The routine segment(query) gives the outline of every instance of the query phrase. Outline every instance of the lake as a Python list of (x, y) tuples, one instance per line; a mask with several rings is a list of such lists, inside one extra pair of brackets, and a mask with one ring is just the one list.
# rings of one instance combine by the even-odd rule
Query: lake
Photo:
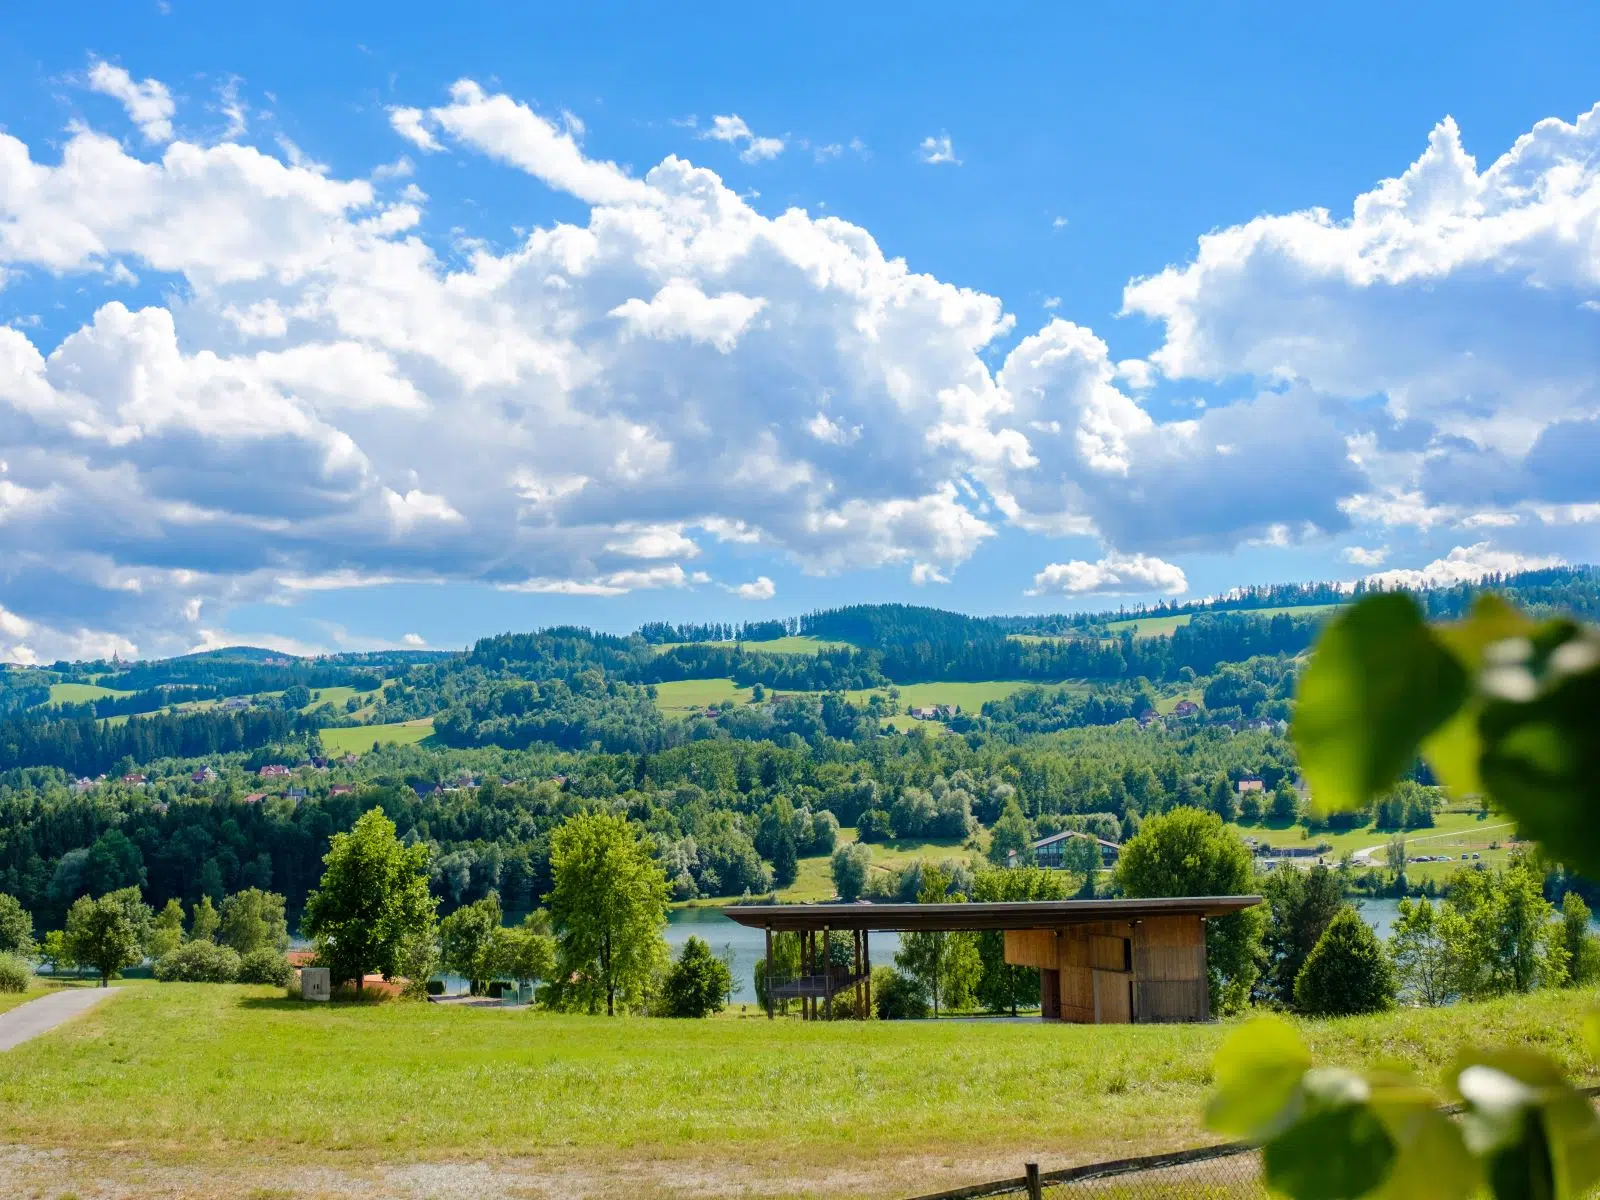
[[(761, 929), (745, 927), (727, 918), (719, 906), (671, 909), (668, 914), (667, 940), (675, 955), (690, 936), (699, 936), (718, 955), (731, 948), (735, 989), (734, 1002), (754, 1004), (756, 1000), (753, 981), (756, 964), (765, 956), (765, 934)], [(870, 947), (873, 965), (892, 965), (894, 954), (899, 947), (899, 934), (878, 932), (872, 935)]]

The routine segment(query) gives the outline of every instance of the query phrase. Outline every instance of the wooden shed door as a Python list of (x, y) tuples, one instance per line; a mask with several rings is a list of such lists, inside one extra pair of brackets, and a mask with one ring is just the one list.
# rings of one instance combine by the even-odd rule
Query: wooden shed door
[(1094, 974), (1094, 998), (1096, 1023), (1132, 1023), (1130, 975), (1120, 972), (1096, 970)]

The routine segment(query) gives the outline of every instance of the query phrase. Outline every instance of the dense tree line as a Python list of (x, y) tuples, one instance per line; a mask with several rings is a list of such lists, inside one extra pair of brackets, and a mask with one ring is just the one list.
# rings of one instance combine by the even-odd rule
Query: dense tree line
[(115, 725), (89, 716), (61, 717), (46, 711), (12, 715), (0, 721), (0, 772), (23, 767), (53, 766), (75, 775), (94, 776), (110, 771), (120, 763), (139, 764), (165, 758), (195, 758), (246, 751), (314, 733), (297, 715), (278, 709), (249, 709), (236, 712), (205, 711), (135, 716)]

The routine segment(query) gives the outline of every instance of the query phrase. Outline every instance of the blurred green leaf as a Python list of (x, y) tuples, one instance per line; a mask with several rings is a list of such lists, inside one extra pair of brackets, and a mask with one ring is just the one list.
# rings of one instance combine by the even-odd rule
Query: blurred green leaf
[(1300, 681), (1293, 730), (1298, 756), (1314, 802), (1323, 810), (1356, 809), (1393, 782), (1410, 766), (1423, 739), (1436, 732), (1462, 707), (1469, 695), (1468, 670), (1428, 628), (1412, 599), (1397, 592), (1365, 597), (1326, 628)]
[(1465, 1056), (1456, 1075), (1455, 1086), (1467, 1105), (1462, 1126), (1467, 1147), (1483, 1157), (1492, 1193), (1497, 1197), (1549, 1197), (1561, 1199), (1585, 1195), (1600, 1179), (1600, 1125), (1590, 1100), (1567, 1084), (1557, 1067), (1544, 1057), (1520, 1050)]
[(1286, 1110), (1297, 1096), (1301, 1080), (1313, 1060), (1293, 1027), (1277, 1017), (1260, 1017), (1244, 1023), (1227, 1037), (1212, 1063), (1217, 1087), (1206, 1109), (1207, 1126), (1223, 1134), (1253, 1140), (1265, 1139), (1286, 1117)]
[(1395, 1200), (1456, 1200), (1477, 1195), (1484, 1176), (1479, 1162), (1467, 1151), (1460, 1126), (1435, 1108), (1432, 1096), (1410, 1096), (1402, 1106), (1387, 1102), (1375, 1091), (1372, 1105), (1398, 1149), (1396, 1160), (1378, 1195)]
[(1397, 1148), (1382, 1121), (1367, 1100), (1367, 1091), (1359, 1077), (1347, 1072), (1309, 1072), (1302, 1090), (1305, 1107), (1297, 1119), (1263, 1146), (1263, 1165), (1268, 1185), (1298, 1200), (1347, 1200), (1372, 1194), (1384, 1183), (1397, 1159)]
[[(1479, 794), (1484, 790), (1479, 771), (1481, 747), (1478, 725), (1482, 705), (1478, 696), (1472, 696), (1436, 731), (1422, 742), (1422, 752), (1441, 781), (1457, 797)], [(1511, 638), (1528, 636), (1534, 627), (1532, 621), (1496, 594), (1484, 594), (1478, 598), (1467, 620), (1435, 626), (1434, 633), (1452, 654), (1473, 677), (1482, 669), (1485, 648)]]
[(1600, 1059), (1600, 1010), (1590, 1010), (1583, 1019), (1582, 1030), (1584, 1044), (1591, 1057)]
[(1543, 626), (1530, 644), (1526, 663), (1491, 668), (1483, 680), (1487, 696), (1478, 723), (1483, 749), (1479, 767), (1484, 785), (1499, 809), (1517, 820), (1521, 831), (1542, 843), (1553, 857), (1587, 876), (1600, 875), (1600, 823), (1593, 816), (1600, 808), (1600, 662), (1600, 645), (1570, 625)]

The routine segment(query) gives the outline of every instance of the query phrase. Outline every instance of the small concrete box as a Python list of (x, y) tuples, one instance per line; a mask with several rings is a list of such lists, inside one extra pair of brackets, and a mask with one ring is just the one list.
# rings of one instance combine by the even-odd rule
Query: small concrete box
[(330, 972), (329, 968), (306, 967), (301, 969), (301, 991), (303, 1000), (318, 1001), (329, 1001), (331, 997), (331, 987)]

